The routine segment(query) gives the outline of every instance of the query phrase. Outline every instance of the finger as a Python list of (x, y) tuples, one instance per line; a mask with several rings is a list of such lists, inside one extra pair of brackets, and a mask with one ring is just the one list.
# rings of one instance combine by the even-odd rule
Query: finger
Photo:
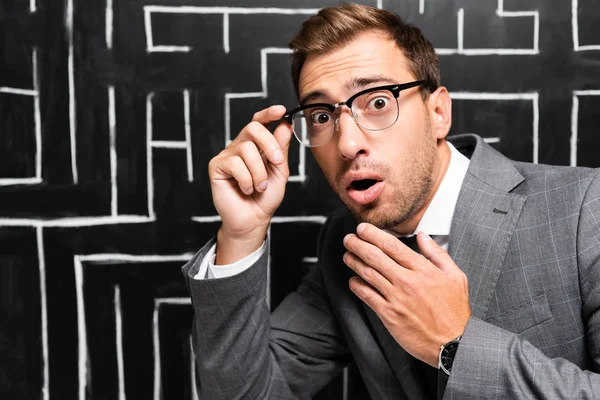
[(346, 252), (343, 257), (343, 262), (355, 272), (355, 273), (381, 293), (383, 297), (387, 299), (390, 291), (393, 291), (393, 287), (390, 281), (383, 276), (380, 272), (364, 263), (361, 259), (351, 252)]
[(273, 136), (276, 140), (280, 146), (284, 155), (284, 159), (287, 160), (290, 146), (293, 135), (293, 130), (291, 125), (286, 122), (282, 122), (276, 127), (274, 131)]
[(367, 242), (371, 243), (378, 248), (398, 264), (402, 265), (405, 269), (416, 270), (425, 266), (426, 260), (417, 253), (407, 246), (398, 238), (384, 231), (369, 223), (360, 223), (357, 228), (357, 232), (360, 238)]
[(264, 161), (255, 143), (248, 141), (239, 144), (239, 153), (251, 175), (254, 187), (257, 191), (262, 192), (266, 190), (268, 185), (268, 175), (266, 170)]
[(350, 234), (345, 237), (343, 242), (345, 247), (352, 253), (363, 261), (367, 265), (375, 269), (389, 281), (395, 283), (399, 274), (407, 273), (404, 268), (398, 268), (397, 263), (393, 260), (379, 248), (372, 244), (363, 240), (355, 234)]
[(417, 236), (417, 242), (422, 253), (432, 264), (451, 277), (456, 277), (464, 274), (458, 267), (446, 251), (435, 242), (430, 236), (423, 232), (419, 232)]
[(233, 156), (219, 157), (213, 159), (209, 165), (209, 171), (211, 171), (211, 179), (216, 180), (228, 180), (233, 178), (237, 183), (241, 191), (247, 195), (253, 194), (254, 188), (251, 174), (242, 158), (236, 155)]
[(282, 118), (285, 113), (286, 109), (283, 105), (274, 105), (257, 112), (253, 115), (252, 121), (259, 122), (265, 126), (269, 124)]
[(375, 313), (379, 315), (381, 310), (385, 308), (386, 301), (379, 292), (378, 292), (366, 282), (361, 278), (356, 276), (349, 279), (349, 287), (352, 292), (360, 299), (372, 309)]
[(263, 125), (257, 121), (252, 121), (242, 129), (240, 133), (236, 138), (235, 142), (251, 141), (254, 142), (259, 150), (264, 153), (268, 161), (276, 165), (284, 163), (285, 159), (284, 150), (271, 132)]
[[(266, 126), (270, 123), (281, 119), (285, 115), (286, 109), (283, 105), (275, 105), (260, 111), (254, 114), (253, 121), (259, 122)], [(283, 122), (278, 125), (273, 134), (274, 137), (284, 153), (287, 153), (293, 133), (291, 125)], [(287, 158), (284, 154), (284, 158), (287, 159)]]

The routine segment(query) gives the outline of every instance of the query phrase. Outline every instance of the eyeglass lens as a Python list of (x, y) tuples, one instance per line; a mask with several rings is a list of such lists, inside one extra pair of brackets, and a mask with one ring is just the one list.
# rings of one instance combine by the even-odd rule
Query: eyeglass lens
[[(357, 97), (352, 101), (351, 108), (353, 117), (358, 124), (365, 129), (370, 130), (383, 130), (393, 125), (396, 121), (399, 113), (397, 100), (389, 90), (382, 90), (380, 91), (369, 92)], [(299, 142), (308, 147), (316, 147), (324, 144), (330, 139), (334, 132), (337, 118), (336, 112), (331, 112), (328, 108), (321, 106), (317, 106), (304, 109), (293, 116), (293, 127), (294, 133)]]

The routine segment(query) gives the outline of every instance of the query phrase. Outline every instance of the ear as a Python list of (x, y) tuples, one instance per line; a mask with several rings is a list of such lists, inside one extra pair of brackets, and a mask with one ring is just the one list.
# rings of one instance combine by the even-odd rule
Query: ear
[(438, 140), (443, 139), (446, 137), (450, 129), (452, 121), (452, 102), (448, 92), (445, 87), (440, 86), (435, 92), (431, 93), (427, 101), (427, 105), (433, 130)]

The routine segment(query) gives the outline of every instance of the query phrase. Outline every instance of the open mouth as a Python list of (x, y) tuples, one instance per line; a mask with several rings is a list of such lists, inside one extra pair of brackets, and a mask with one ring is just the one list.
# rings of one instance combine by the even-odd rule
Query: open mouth
[(356, 180), (352, 182), (350, 186), (351, 188), (359, 191), (363, 191), (367, 190), (377, 183), (378, 181), (374, 179), (362, 179), (360, 180)]

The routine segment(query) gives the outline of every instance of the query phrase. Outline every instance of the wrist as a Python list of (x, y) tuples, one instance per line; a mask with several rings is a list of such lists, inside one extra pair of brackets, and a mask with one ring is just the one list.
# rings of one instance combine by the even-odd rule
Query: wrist
[(246, 257), (259, 249), (262, 245), (266, 237), (267, 229), (258, 229), (242, 234), (232, 234), (222, 227), (221, 227), (217, 233), (217, 243), (216, 250), (215, 265), (223, 265), (232, 264)]

